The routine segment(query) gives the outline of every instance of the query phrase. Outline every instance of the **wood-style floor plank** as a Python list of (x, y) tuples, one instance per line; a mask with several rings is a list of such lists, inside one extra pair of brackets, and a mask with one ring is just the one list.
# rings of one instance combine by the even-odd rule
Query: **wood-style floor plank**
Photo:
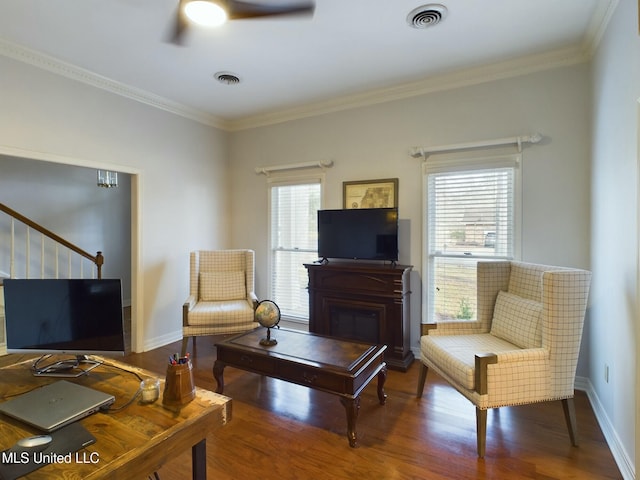
[[(260, 479), (408, 479), (618, 479), (622, 478), (604, 438), (585, 393), (578, 391), (575, 398), (580, 447), (571, 446), (560, 401), (490, 411), (488, 415), (486, 458), (478, 459), (476, 454), (475, 409), (469, 402), (435, 374), (430, 371), (422, 399), (415, 397), (419, 365), (416, 361), (406, 373), (389, 370), (385, 388), (388, 398), (385, 406), (378, 405), (375, 381), (363, 392), (357, 426), (359, 448), (350, 448), (346, 435), (346, 415), (338, 397), (228, 367), (225, 371), (225, 394), (233, 399), (232, 422), (207, 438), (208, 478), (217, 480)], [(223, 337), (200, 337), (192, 354), (196, 385), (215, 391), (212, 369), (215, 358), (214, 342)], [(171, 345), (140, 354), (130, 354), (125, 357), (126, 362), (163, 374), (166, 369), (168, 355), (180, 351), (180, 341)], [(190, 449), (185, 445), (185, 452), (176, 452), (176, 458), (159, 471), (162, 480), (190, 480)]]

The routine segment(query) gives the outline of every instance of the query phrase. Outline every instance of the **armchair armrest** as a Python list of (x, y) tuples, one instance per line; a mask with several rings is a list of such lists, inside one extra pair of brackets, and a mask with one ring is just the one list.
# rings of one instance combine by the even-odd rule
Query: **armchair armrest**
[(539, 347), (538, 348), (516, 349), (496, 354), (497, 362), (502, 364), (511, 363), (525, 363), (549, 359), (549, 350)]
[(528, 349), (517, 349), (496, 353), (481, 353), (475, 355), (475, 368), (474, 372), (475, 378), (475, 389), (478, 394), (483, 395), (488, 394), (488, 365), (493, 364), (531, 364), (537, 361), (546, 360), (549, 356), (549, 350), (542, 348), (532, 348)]
[(464, 335), (484, 333), (488, 332), (487, 326), (477, 321), (442, 321), (444, 322), (421, 324), (421, 335)]
[(188, 326), (188, 312), (194, 307), (196, 303), (196, 299), (195, 295), (190, 295), (185, 301), (183, 305), (183, 326)]
[(430, 331), (436, 329), (438, 324), (434, 323), (421, 323), (420, 326), (420, 335), (422, 336), (429, 335)]
[(475, 368), (474, 372), (475, 378), (475, 388), (478, 394), (483, 395), (488, 394), (488, 376), (487, 369), (488, 365), (498, 363), (497, 354), (492, 353), (475, 354)]
[(259, 302), (259, 301), (255, 293), (253, 292), (249, 292), (248, 294), (248, 298), (247, 298), (253, 309), (255, 310)]

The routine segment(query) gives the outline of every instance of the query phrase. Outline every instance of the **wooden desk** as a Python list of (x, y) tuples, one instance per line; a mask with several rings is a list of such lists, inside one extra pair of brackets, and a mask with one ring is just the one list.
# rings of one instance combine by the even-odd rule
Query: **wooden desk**
[(385, 345), (374, 345), (357, 342), (352, 342), (294, 330), (280, 329), (272, 331), (272, 336), (279, 342), (272, 346), (264, 346), (259, 344), (260, 339), (267, 333), (262, 327), (255, 330), (233, 337), (216, 344), (217, 356), (213, 369), (213, 374), (217, 384), (217, 392), (222, 394), (224, 387), (223, 371), (227, 365), (322, 391), (339, 396), (346, 411), (347, 421), (347, 436), (351, 447), (357, 447), (356, 422), (360, 406), (360, 393), (374, 378), (378, 378), (377, 391), (380, 405), (385, 405), (386, 395), (384, 391), (387, 369), (384, 359)]
[[(160, 379), (160, 397), (154, 404), (140, 404), (139, 398), (121, 411), (110, 413), (96, 413), (80, 421), (85, 428), (96, 437), (97, 441), (85, 449), (87, 458), (94, 458), (94, 463), (49, 464), (24, 477), (32, 480), (59, 478), (84, 480), (101, 479), (145, 478), (187, 448), (192, 447), (192, 471), (194, 479), (206, 479), (206, 435), (231, 420), (231, 399), (209, 391), (197, 388), (195, 399), (181, 408), (162, 406), (162, 394), (164, 386), (164, 377), (111, 359), (105, 359), (105, 364), (95, 369), (87, 376), (67, 380), (114, 395), (116, 399), (113, 408), (126, 404), (138, 389), (140, 381), (131, 371), (143, 377), (156, 377)], [(17, 363), (0, 368), (0, 400), (61, 379), (55, 378), (32, 377), (30, 370), (31, 359), (23, 362), (19, 356), (8, 356), (16, 358)], [(41, 433), (20, 422), (0, 415), (0, 451), (10, 447), (20, 438)], [(159, 364), (158, 369), (167, 368)]]

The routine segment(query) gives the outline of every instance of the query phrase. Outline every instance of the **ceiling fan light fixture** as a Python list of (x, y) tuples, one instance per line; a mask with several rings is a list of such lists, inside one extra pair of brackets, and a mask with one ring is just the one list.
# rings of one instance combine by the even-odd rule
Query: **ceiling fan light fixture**
[(193, 0), (186, 3), (184, 7), (184, 12), (189, 19), (195, 23), (203, 26), (212, 27), (219, 26), (225, 23), (228, 17), (226, 10), (217, 2), (209, 0)]

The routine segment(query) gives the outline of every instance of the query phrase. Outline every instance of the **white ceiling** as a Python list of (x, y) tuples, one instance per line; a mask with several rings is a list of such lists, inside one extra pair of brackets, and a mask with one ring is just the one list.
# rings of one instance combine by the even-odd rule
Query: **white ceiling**
[[(94, 73), (94, 83), (179, 110), (229, 126), (256, 123), (281, 115), (302, 115), (304, 111), (340, 108), (358, 102), (374, 101), (427, 89), (438, 78), (441, 86), (473, 80), (474, 75), (508, 75), (529, 67), (542, 68), (543, 63), (571, 62), (589, 52), (614, 0), (442, 0), (449, 12), (440, 24), (421, 30), (408, 27), (406, 19), (409, 12), (430, 1), (410, 0), (317, 0), (313, 17), (235, 20), (215, 29), (190, 27), (183, 47), (168, 42), (178, 0), (1, 0), (0, 5), (0, 53), (51, 68), (50, 56), (61, 62), (59, 70), (71, 76), (68, 64), (79, 67), (77, 75), (87, 81), (87, 71)], [(223, 85), (212, 78), (218, 71), (231, 71), (242, 79), (239, 85)], [(296, 0), (252, 0), (256, 3), (290, 3)]]

